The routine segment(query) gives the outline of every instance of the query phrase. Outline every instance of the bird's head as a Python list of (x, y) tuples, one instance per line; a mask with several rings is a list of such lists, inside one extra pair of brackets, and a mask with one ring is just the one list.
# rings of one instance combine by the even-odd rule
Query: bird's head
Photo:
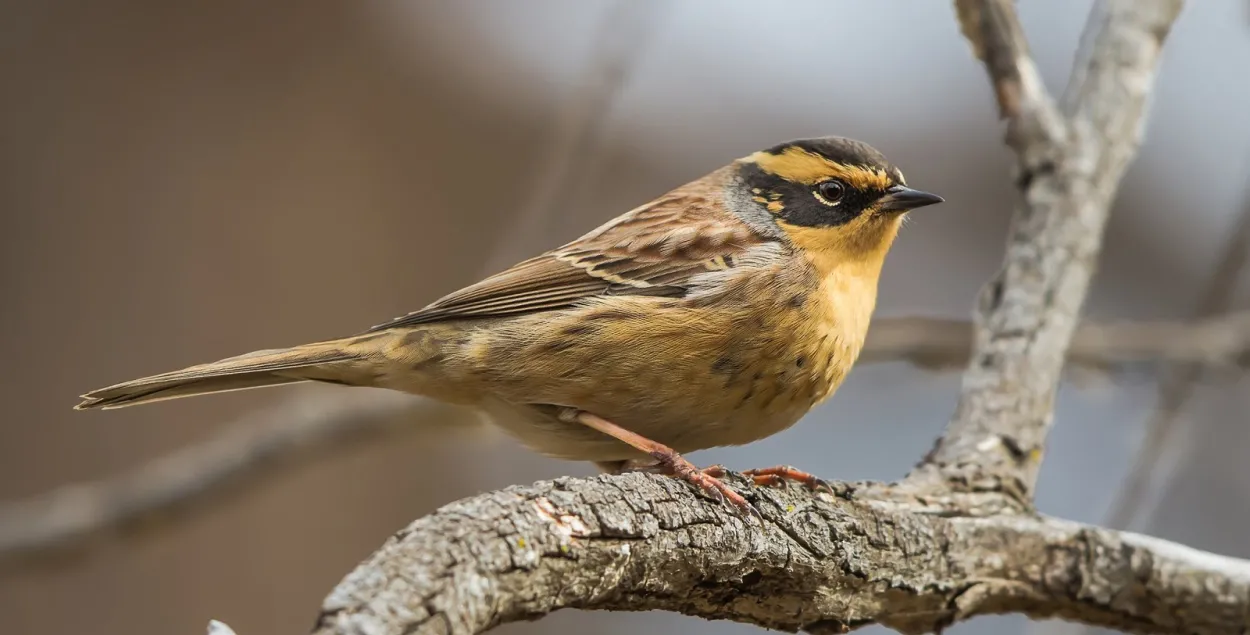
[(761, 210), (792, 244), (831, 266), (835, 263), (859, 260), (880, 264), (894, 239), (906, 213), (913, 209), (942, 202), (939, 196), (907, 187), (902, 172), (871, 146), (855, 140), (839, 137), (824, 137), (784, 143), (740, 159), (735, 163), (738, 176), (733, 187), (739, 188), (736, 207), (753, 207), (746, 215), (761, 218)]

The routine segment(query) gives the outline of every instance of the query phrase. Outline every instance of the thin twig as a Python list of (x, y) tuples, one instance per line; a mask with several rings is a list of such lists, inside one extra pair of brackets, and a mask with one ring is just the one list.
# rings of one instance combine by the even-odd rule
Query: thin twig
[(615, 99), (630, 77), (646, 41), (657, 26), (667, 6), (667, 0), (619, 0), (610, 6), (594, 40), (595, 47), (571, 97), (562, 102), (551, 144), (541, 160), (527, 203), (515, 214), (510, 230), (500, 233), (500, 242), (489, 265), (490, 273), (511, 263), (516, 256), (507, 245), (544, 243), (555, 227), (554, 222), (565, 217), (567, 204), (578, 193), (579, 174), (585, 174), (595, 155)]
[(341, 449), (348, 442), (375, 438), (385, 432), (396, 432), (431, 405), (428, 401), (389, 391), (336, 388), (310, 391), (269, 408), (247, 414), (215, 438), (160, 457), (115, 478), (66, 486), (29, 500), (0, 506), (0, 557), (31, 555), (51, 549), (77, 545), (84, 541), (140, 525), (146, 519), (213, 498), (235, 484), (296, 458), (312, 456), (314, 450)]
[(1064, 135), (1064, 123), (1045, 87), (1029, 50), (1027, 39), (1016, 15), (1012, 0), (956, 0), (955, 5), (961, 29), (972, 47), (974, 55), (984, 63), (994, 91), (1000, 117), (1009, 120), (1008, 143), (1020, 153), (1030, 151), (1038, 140), (1055, 143)]
[[(1138, 363), (1190, 363), (1217, 370), (1250, 367), (1250, 310), (1211, 317), (1191, 323), (1177, 322), (1127, 322), (1083, 323), (1076, 329), (1067, 358), (1068, 364), (1105, 372), (1122, 365)], [(949, 370), (965, 366), (968, 362), (973, 340), (973, 325), (967, 321), (933, 318), (913, 317), (883, 318), (873, 321), (859, 364), (895, 361), (905, 361), (929, 370)]]
[[(1149, 507), (1147, 493), (1159, 489), (1170, 476), (1170, 471), (1159, 469), (1167, 452), (1181, 444), (1177, 439), (1183, 425), (1182, 410), (1193, 394), (1207, 366), (1193, 360), (1166, 368), (1160, 382), (1157, 406), (1145, 427), (1145, 434), (1131, 468), (1112, 505), (1107, 521), (1108, 527), (1128, 529), (1135, 525), (1141, 511)], [(1200, 319), (1228, 311), (1234, 301), (1238, 281), (1250, 255), (1250, 196), (1248, 196), (1233, 232), (1225, 246), (1215, 270), (1194, 313)]]

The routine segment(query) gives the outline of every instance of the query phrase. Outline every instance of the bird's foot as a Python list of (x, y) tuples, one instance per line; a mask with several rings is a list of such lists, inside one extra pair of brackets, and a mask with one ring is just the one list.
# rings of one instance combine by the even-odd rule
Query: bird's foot
[[(695, 485), (702, 493), (723, 504), (727, 503), (743, 513), (753, 516), (763, 524), (762, 515), (753, 505), (718, 478), (696, 467), (672, 448), (644, 437), (590, 413), (570, 409), (563, 414), (562, 418), (571, 419), (611, 436), (652, 457), (656, 465), (645, 469), (676, 478)], [(619, 467), (625, 467), (629, 463), (624, 463)]]
[(719, 479), (725, 475), (725, 471), (717, 466), (701, 469), (695, 466), (679, 454), (670, 450), (671, 454), (661, 454), (653, 452), (652, 456), (657, 460), (656, 468), (662, 473), (695, 485), (706, 495), (722, 503), (730, 504), (742, 512), (753, 516), (762, 523), (763, 519), (759, 511), (747, 500)]

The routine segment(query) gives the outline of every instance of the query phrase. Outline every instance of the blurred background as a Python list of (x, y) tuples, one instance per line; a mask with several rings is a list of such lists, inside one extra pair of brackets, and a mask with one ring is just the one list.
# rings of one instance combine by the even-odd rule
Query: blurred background
[[(998, 266), (1011, 203), (1010, 164), (983, 71), (959, 34), (949, 2), (705, 0), (307, 0), (303, 3), (6, 0), (0, 20), (0, 401), (0, 500), (22, 500), (61, 485), (104, 478), (224, 430), (238, 414), (292, 397), (289, 390), (256, 391), (107, 412), (72, 413), (75, 397), (87, 389), (236, 353), (355, 332), (588, 230), (606, 219), (753, 150), (798, 137), (838, 133), (871, 142), (905, 170), (910, 184), (942, 194), (949, 202), (914, 214), (885, 268), (878, 315), (968, 316), (976, 291)], [(304, 631), (333, 584), (394, 531), (445, 502), (506, 485), (592, 471), (588, 465), (543, 459), (463, 417), (447, 414), (405, 433), (351, 446), (254, 481), (155, 530), (104, 541), (36, 566), (0, 562), (0, 621), (7, 633), (198, 634), (210, 617), (226, 621), (242, 635)], [(1241, 0), (1191, 2), (1168, 40), (1145, 145), (1122, 188), (1088, 315), (1101, 318), (1192, 318), (1246, 200), (1250, 154), (1250, 83), (1241, 80), (1250, 52), (1250, 26)], [(787, 462), (838, 479), (894, 479), (906, 473), (940, 433), (955, 403), (960, 378), (895, 363), (860, 367), (834, 398), (791, 430), (750, 446), (696, 453), (693, 462), (746, 468)], [(1228, 375), (1206, 377), (1188, 400), (1132, 522), (1133, 528), (1226, 554), (1250, 556), (1249, 382)], [(1158, 372), (1138, 370), (1063, 387), (1037, 503), (1044, 513), (1104, 523), (1158, 403)], [(1053, 91), (1063, 87), (1090, 4), (1088, 0), (1020, 3), (1036, 58)], [(754, 633), (761, 629), (665, 614), (567, 613), (501, 633)], [(1021, 633), (1046, 629), (1009, 616), (960, 625), (952, 633)], [(1248, 282), (1242, 279), (1233, 303), (1244, 308)]]

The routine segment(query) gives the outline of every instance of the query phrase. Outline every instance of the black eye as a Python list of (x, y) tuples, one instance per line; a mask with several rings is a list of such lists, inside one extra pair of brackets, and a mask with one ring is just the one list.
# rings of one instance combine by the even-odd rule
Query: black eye
[(841, 181), (835, 180), (830, 180), (819, 183), (816, 187), (816, 192), (823, 201), (831, 204), (836, 203), (844, 196), (846, 189), (845, 185)]

